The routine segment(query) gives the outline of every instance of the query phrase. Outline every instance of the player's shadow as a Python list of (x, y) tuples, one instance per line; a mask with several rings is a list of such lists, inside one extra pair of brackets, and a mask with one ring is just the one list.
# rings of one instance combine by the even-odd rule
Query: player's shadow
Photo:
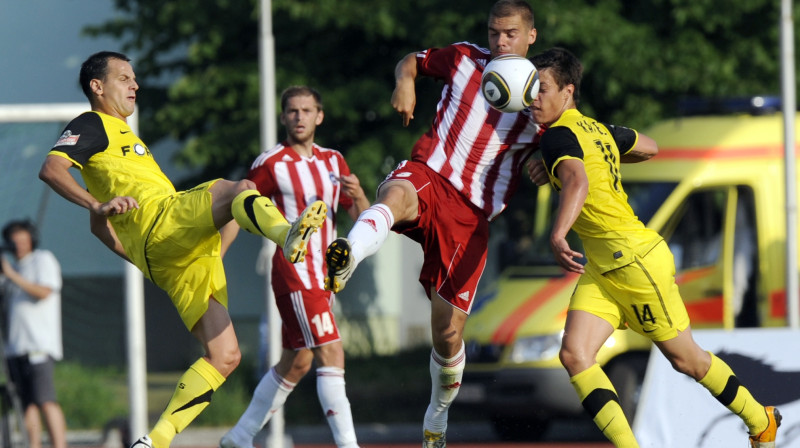
[[(772, 405), (780, 408), (781, 405), (794, 402), (800, 399), (800, 370), (777, 371), (772, 365), (746, 355), (735, 353), (721, 352), (716, 355), (728, 364), (735, 373), (742, 385), (748, 388), (756, 400), (765, 405)], [(705, 440), (717, 425), (729, 418), (739, 418), (735, 415), (726, 411), (711, 421), (701, 433), (696, 446), (700, 447), (704, 446)], [(800, 436), (800, 423), (787, 427), (781, 427), (779, 434), (782, 445), (787, 444)]]

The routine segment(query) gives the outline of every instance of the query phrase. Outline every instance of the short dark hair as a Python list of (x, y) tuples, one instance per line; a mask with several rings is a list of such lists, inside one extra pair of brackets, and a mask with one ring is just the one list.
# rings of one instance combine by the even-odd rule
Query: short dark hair
[(284, 112), (289, 99), (296, 96), (312, 96), (314, 99), (319, 110), (323, 110), (323, 105), (320, 93), (315, 89), (311, 87), (302, 85), (296, 85), (286, 88), (281, 95), (281, 112)]
[(549, 69), (553, 78), (557, 84), (560, 90), (570, 84), (574, 85), (573, 99), (576, 105), (580, 102), (580, 85), (583, 71), (583, 67), (580, 61), (574, 54), (563, 48), (558, 47), (554, 47), (529, 58), (539, 72), (545, 69)]
[(531, 29), (534, 28), (534, 17), (532, 8), (526, 0), (498, 0), (492, 7), (489, 14), (489, 19), (508, 17), (515, 15), (520, 15), (524, 22), (529, 25)]
[(2, 230), (2, 237), (6, 246), (10, 248), (14, 246), (11, 236), (14, 233), (21, 230), (23, 231), (27, 231), (31, 237), (32, 247), (34, 250), (38, 245), (38, 237), (36, 227), (30, 219), (20, 219), (18, 220), (13, 220), (6, 223)]
[(79, 80), (80, 87), (87, 98), (92, 101), (92, 91), (90, 85), (91, 80), (96, 79), (104, 80), (108, 73), (108, 59), (118, 59), (126, 62), (130, 62), (130, 58), (121, 53), (109, 51), (101, 51), (90, 56), (87, 60), (82, 63), (80, 71)]

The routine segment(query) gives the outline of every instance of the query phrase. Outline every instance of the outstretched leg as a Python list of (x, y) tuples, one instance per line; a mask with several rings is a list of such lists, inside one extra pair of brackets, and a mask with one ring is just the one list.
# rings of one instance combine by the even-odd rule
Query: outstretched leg
[(404, 181), (389, 181), (381, 186), (376, 203), (362, 212), (346, 238), (339, 238), (332, 243), (326, 252), (327, 273), (325, 280), (325, 288), (336, 293), (342, 290), (357, 266), (362, 260), (376, 253), (385, 241), (391, 228), (397, 223), (405, 222), (416, 218), (418, 213), (418, 199), (416, 190), (410, 182)]
[(765, 407), (756, 401), (748, 389), (741, 384), (730, 367), (723, 361), (712, 353), (704, 351), (693, 339), (691, 329), (687, 328), (676, 337), (667, 341), (655, 342), (676, 370), (695, 379), (704, 387), (722, 404), (733, 413), (741, 418), (749, 430), (751, 447), (773, 447), (777, 429), (781, 420), (780, 412), (773, 407)]
[(191, 332), (203, 345), (207, 355), (195, 362), (181, 377), (170, 401), (149, 435), (153, 448), (167, 448), (177, 433), (184, 429), (210, 404), (211, 396), (222, 384), (239, 363), (241, 356), (232, 323), (225, 307), (212, 298), (209, 302), (208, 310), (201, 318)]
[(327, 214), (327, 206), (321, 201), (316, 201), (310, 204), (299, 216), (295, 222), (290, 225), (269, 198), (262, 196), (255, 190), (247, 190), (235, 196), (231, 208), (233, 216), (238, 224), (247, 231), (254, 234), (264, 236), (283, 248), (284, 255), (290, 262), (295, 263), (303, 261), (307, 250), (307, 244), (312, 235), (325, 221)]
[(602, 345), (615, 329), (607, 321), (590, 313), (579, 310), (570, 310), (567, 315), (564, 338), (559, 356), (570, 376), (570, 380), (585, 410), (605, 436), (617, 447), (638, 448), (638, 443), (620, 405), (618, 396), (612, 384), (605, 373), (596, 361), (596, 355)]
[(237, 182), (225, 180), (218, 180), (209, 189), (212, 195), (212, 212), (215, 225), (219, 230), (233, 219), (242, 228), (251, 233), (268, 238), (282, 248), (286, 258), (293, 263), (303, 261), (308, 241), (313, 233), (324, 223), (327, 216), (327, 206), (321, 201), (315, 201), (302, 212), (294, 223), (290, 224), (269, 198), (261, 195), (252, 181), (244, 180)]

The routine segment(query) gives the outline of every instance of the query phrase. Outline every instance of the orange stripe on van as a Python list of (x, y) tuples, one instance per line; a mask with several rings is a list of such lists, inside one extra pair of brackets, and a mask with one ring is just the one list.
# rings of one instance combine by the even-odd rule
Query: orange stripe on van
[(770, 318), (786, 318), (787, 315), (786, 293), (785, 289), (775, 291), (770, 294)]
[(710, 297), (697, 301), (685, 303), (686, 308), (691, 320), (692, 324), (713, 324), (722, 325), (723, 321), (723, 309), (724, 305), (723, 296), (719, 295), (718, 296)]
[(661, 148), (656, 156), (657, 160), (668, 159), (703, 159), (710, 158), (723, 160), (728, 159), (753, 158), (783, 157), (784, 151), (782, 146), (778, 145), (734, 148), (728, 147), (713, 147), (709, 148), (705, 147), (689, 148)]
[(499, 326), (492, 337), (492, 343), (500, 345), (504, 345), (511, 342), (518, 329), (527, 318), (555, 295), (560, 292), (565, 288), (574, 286), (576, 277), (580, 274), (570, 273), (561, 278), (549, 280), (542, 288), (538, 290), (518, 308), (510, 313), (506, 320)]
[(680, 274), (676, 274), (675, 278), (676, 284), (680, 285), (697, 279), (699, 278), (703, 278), (711, 274), (716, 268), (712, 266), (712, 267), (696, 269), (697, 270), (690, 270)]

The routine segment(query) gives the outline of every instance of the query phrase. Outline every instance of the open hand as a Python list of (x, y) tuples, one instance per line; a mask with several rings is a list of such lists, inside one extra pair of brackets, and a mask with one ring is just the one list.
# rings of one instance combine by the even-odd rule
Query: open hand
[(582, 273), (584, 272), (584, 266), (576, 261), (575, 259), (583, 258), (583, 254), (580, 253), (571, 249), (565, 238), (558, 238), (556, 239), (551, 239), (551, 248), (555, 256), (556, 262), (562, 267), (569, 272)]

